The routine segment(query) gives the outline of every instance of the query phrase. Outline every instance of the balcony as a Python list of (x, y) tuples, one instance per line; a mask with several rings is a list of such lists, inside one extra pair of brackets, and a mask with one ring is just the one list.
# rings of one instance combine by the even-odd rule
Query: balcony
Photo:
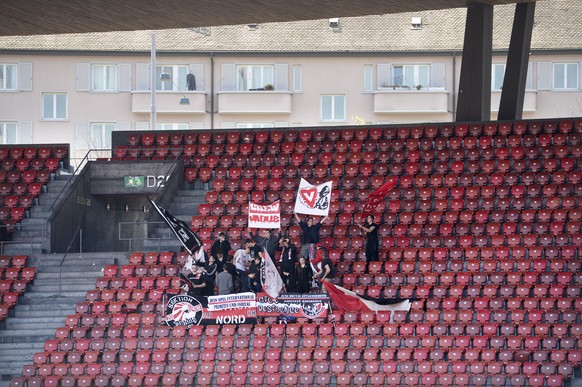
[(374, 92), (374, 113), (381, 114), (406, 113), (413, 113), (417, 114), (424, 113), (448, 113), (448, 91), (444, 90), (388, 89), (384, 90), (382, 89)]
[(237, 92), (224, 91), (218, 93), (218, 112), (222, 114), (291, 114), (291, 101), (292, 93), (285, 91), (259, 91)]
[[(198, 114), (204, 114), (206, 111), (206, 93), (193, 91), (187, 92), (174, 92), (158, 91), (156, 94), (156, 109), (158, 114), (171, 113)], [(151, 92), (132, 92), (132, 113), (149, 113), (151, 109)], [(190, 104), (181, 105), (180, 100), (184, 97), (189, 98)]]
[[(537, 96), (537, 91), (525, 91), (524, 101), (523, 112), (536, 112)], [(491, 108), (492, 112), (498, 112), (500, 103), (501, 91), (493, 91), (491, 94)]]

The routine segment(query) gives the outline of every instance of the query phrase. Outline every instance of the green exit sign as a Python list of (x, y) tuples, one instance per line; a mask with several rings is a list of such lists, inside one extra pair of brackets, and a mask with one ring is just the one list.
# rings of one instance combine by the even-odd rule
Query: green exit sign
[(145, 185), (145, 180), (144, 176), (125, 176), (124, 179), (124, 187), (127, 188), (143, 188)]

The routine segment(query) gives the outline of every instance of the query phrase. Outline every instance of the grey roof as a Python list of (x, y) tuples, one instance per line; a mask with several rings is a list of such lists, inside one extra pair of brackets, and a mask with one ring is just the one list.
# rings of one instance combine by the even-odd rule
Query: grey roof
[[(295, 53), (378, 52), (421, 52), (462, 51), (463, 45), (466, 8), (345, 18), (339, 19), (339, 30), (330, 29), (328, 19), (290, 22), (259, 24), (257, 30), (252, 30), (246, 25), (209, 27), (211, 35), (206, 35), (186, 29), (157, 30), (156, 35), (158, 52), (233, 52), (262, 53), (285, 52)], [(151, 31), (124, 31), (100, 33), (0, 37), (0, 50), (39, 51), (137, 52), (150, 52)], [(582, 50), (582, 31), (578, 23), (582, 18), (582, 0), (546, 0), (537, 2), (531, 50)], [(495, 5), (493, 46), (494, 50), (506, 50), (509, 44), (515, 5)], [(421, 29), (412, 29), (411, 17), (422, 17)]]

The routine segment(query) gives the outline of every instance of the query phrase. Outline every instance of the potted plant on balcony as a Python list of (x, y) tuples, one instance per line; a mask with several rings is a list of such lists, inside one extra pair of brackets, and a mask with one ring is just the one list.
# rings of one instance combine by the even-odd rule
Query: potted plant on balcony
[(264, 86), (264, 90), (266, 90), (270, 91), (274, 90), (274, 86), (271, 84), (267, 84)]

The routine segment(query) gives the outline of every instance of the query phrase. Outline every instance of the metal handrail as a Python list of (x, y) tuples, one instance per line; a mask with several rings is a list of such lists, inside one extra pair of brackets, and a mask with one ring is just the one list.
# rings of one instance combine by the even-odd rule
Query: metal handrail
[(80, 245), (79, 252), (82, 253), (82, 226), (78, 225), (76, 230), (68, 245), (64, 255), (59, 265), (59, 297), (62, 297), (62, 267), (65, 260), (78, 233), (79, 235), (80, 233)]
[[(15, 225), (0, 225), (0, 229), (14, 228), (19, 231), (24, 231), (41, 230), (41, 234), (40, 236), (44, 242), (47, 235), (48, 224), (26, 224), (18, 223)], [(0, 254), (4, 254), (4, 246), (12, 244), (30, 244), (31, 254), (33, 251), (33, 244), (36, 242), (32, 240), (27, 241), (25, 240), (20, 241), (18, 240), (5, 240), (0, 242)]]

